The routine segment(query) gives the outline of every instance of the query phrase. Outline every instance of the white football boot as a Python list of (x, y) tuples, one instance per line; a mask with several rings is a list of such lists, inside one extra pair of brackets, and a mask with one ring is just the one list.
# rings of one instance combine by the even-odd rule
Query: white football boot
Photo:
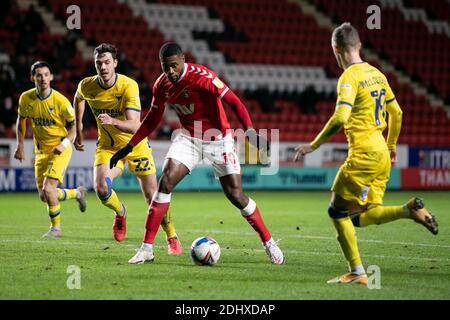
[(56, 229), (54, 227), (50, 227), (49, 231), (42, 236), (44, 238), (60, 238), (62, 236), (62, 232), (60, 228)]
[(154, 261), (154, 257), (152, 245), (148, 246), (144, 246), (144, 243), (140, 248), (135, 251), (137, 251), (135, 255), (130, 259), (129, 258), (128, 263), (133, 264), (141, 264), (147, 262), (152, 262)]
[(273, 238), (272, 238), (264, 244), (264, 247), (267, 254), (271, 260), (274, 264), (280, 265), (285, 263), (285, 258), (281, 250), (278, 246), (278, 242), (273, 240)]

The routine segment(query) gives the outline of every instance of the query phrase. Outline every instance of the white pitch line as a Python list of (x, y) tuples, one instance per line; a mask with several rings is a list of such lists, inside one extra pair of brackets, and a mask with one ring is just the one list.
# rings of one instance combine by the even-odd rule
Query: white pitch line
[[(15, 240), (1, 239), (0, 243), (34, 243), (45, 244), (70, 245), (74, 245), (78, 246), (83, 245), (108, 246), (108, 244), (97, 244), (90, 242), (60, 242), (55, 239), (48, 239), (51, 241), (37, 240)], [(367, 257), (383, 259), (413, 260), (424, 260), (434, 262), (450, 262), (450, 259), (442, 258), (436, 258), (417, 256), (398, 256), (376, 255), (364, 254), (365, 259)], [(343, 254), (336, 252), (314, 251), (304, 251), (292, 249), (284, 249), (283, 252), (301, 255), (307, 255), (330, 256), (340, 256)], [(230, 248), (230, 250), (235, 251), (247, 251), (264, 252), (264, 249), (244, 248)], [(121, 244), (121, 246), (129, 248), (136, 248), (137, 246), (129, 244), (130, 245)], [(155, 249), (159, 250), (166, 246), (160, 245), (155, 245)]]

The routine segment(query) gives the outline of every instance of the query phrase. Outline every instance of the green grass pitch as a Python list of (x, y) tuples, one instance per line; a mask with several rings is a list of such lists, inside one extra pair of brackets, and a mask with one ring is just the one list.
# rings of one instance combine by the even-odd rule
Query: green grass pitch
[[(185, 250), (181, 256), (168, 256), (163, 230), (159, 230), (155, 243), (155, 263), (130, 266), (127, 262), (142, 240), (147, 208), (140, 193), (119, 193), (119, 197), (127, 204), (129, 210), (126, 241), (120, 243), (114, 242), (111, 231), (113, 214), (99, 202), (94, 193), (89, 193), (87, 213), (79, 213), (75, 201), (62, 203), (62, 222), (64, 237), (59, 239), (42, 239), (41, 235), (47, 231), (49, 224), (45, 205), (38, 200), (37, 194), (0, 194), (0, 299), (168, 299), (172, 300), (221, 299), (276, 299), (291, 300), (314, 299), (450, 299), (450, 198), (448, 192), (388, 192), (385, 197), (385, 205), (404, 203), (412, 194), (423, 197), (427, 206), (437, 217), (440, 227), (439, 235), (434, 236), (421, 226), (409, 220), (402, 220), (383, 225), (357, 229), (360, 250), (365, 266), (378, 265), (381, 272), (381, 289), (372, 289), (359, 285), (329, 285), (325, 281), (346, 271), (345, 263), (335, 238), (335, 232), (326, 212), (329, 200), (329, 192), (248, 192), (256, 202), (274, 238), (281, 239), (279, 244), (288, 259), (284, 266), (271, 265), (256, 234), (220, 192), (174, 192), (171, 208), (178, 234)], [(201, 267), (193, 264), (188, 254), (190, 244), (196, 237), (208, 235), (216, 239), (221, 246), (222, 254), (219, 263), (212, 267)], [(81, 289), (68, 289), (67, 281), (71, 274), (66, 271), (70, 265), (79, 266)]]

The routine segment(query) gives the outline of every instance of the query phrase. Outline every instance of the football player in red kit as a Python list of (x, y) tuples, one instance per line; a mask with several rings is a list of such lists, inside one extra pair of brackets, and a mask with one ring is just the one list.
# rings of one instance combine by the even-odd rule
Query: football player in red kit
[(153, 87), (153, 97), (150, 109), (137, 131), (126, 146), (117, 152), (110, 160), (111, 169), (122, 158), (126, 156), (140, 141), (148, 136), (159, 124), (166, 106), (170, 106), (176, 110), (184, 130), (175, 137), (167, 154), (158, 188), (151, 203), (145, 226), (145, 234), (142, 246), (128, 262), (132, 265), (154, 260), (153, 247), (154, 239), (163, 218), (169, 208), (172, 190), (204, 158), (209, 159), (227, 197), (258, 234), (269, 257), (274, 264), (283, 264), (286, 259), (265, 225), (254, 200), (246, 196), (242, 191), (241, 171), (239, 161), (235, 151), (233, 138), (223, 106), (222, 101), (231, 107), (244, 127), (250, 142), (261, 148), (267, 147), (267, 142), (256, 133), (247, 110), (238, 97), (218, 78), (214, 72), (201, 65), (186, 63), (182, 50), (178, 44), (169, 41), (161, 47), (159, 55), (163, 73), (156, 81)]

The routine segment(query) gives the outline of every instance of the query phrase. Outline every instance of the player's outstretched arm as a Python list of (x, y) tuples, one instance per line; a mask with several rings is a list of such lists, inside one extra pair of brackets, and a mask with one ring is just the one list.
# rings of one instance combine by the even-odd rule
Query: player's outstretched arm
[(75, 110), (76, 134), (74, 144), (76, 150), (80, 151), (84, 151), (83, 138), (83, 121), (82, 123), (85, 107), (85, 101), (81, 99), (75, 94), (74, 100), (73, 102), (73, 106)]
[(17, 146), (13, 157), (21, 162), (25, 160), (24, 145), (24, 139), (26, 131), (26, 118), (19, 115), (18, 115), (16, 123), (16, 134)]
[(295, 149), (296, 153), (294, 156), (294, 161), (300, 160), (305, 155), (312, 152), (325, 142), (329, 140), (332, 136), (339, 132), (350, 116), (351, 112), (351, 107), (344, 105), (337, 105), (334, 113), (321, 131), (311, 143), (307, 144), (301, 144)]

